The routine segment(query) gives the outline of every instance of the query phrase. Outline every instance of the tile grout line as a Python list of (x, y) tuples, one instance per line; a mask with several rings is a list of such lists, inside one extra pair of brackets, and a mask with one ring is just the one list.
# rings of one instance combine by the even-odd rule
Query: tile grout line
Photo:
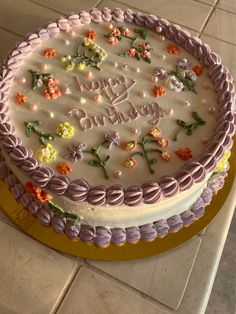
[(58, 311), (62, 303), (66, 297), (73, 283), (75, 278), (78, 274), (80, 270), (84, 265), (79, 265), (77, 264), (71, 275), (69, 279), (69, 282), (66, 283), (58, 297), (53, 306), (51, 310), (50, 309), (50, 314), (56, 314)]
[(13, 35), (20, 37), (20, 38), (24, 38), (24, 36), (22, 36), (22, 35), (18, 33), (8, 29), (2, 26), (0, 26), (0, 29)]
[(176, 310), (174, 310), (163, 303), (157, 300), (141, 291), (131, 286), (123, 281), (119, 279), (92, 265), (88, 263), (86, 259), (85, 260), (85, 264), (86, 265), (82, 266), (90, 270), (111, 281), (111, 280), (117, 283), (127, 290), (131, 290), (133, 293), (150, 302), (155, 305), (160, 305), (165, 309), (171, 310), (172, 312)]
[(209, 15), (206, 19), (201, 28), (200, 33), (203, 33), (208, 23), (216, 9), (218, 4), (220, 0), (217, 0), (216, 4), (215, 5), (212, 9), (212, 10)]
[(33, 0), (27, 0), (30, 2), (40, 7), (42, 7), (49, 10), (53, 12), (55, 12), (59, 14), (61, 14), (65, 16), (66, 15), (65, 12), (60, 11), (47, 6), (48, 5), (45, 5)]

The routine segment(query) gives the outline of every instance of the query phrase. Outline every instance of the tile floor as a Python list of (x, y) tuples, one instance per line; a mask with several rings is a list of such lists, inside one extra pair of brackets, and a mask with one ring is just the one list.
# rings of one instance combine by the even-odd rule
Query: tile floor
[[(233, 212), (231, 204), (233, 195), (219, 215), (204, 233), (183, 246), (163, 255), (140, 261), (109, 263), (84, 260), (65, 255), (48, 248), (24, 235), (8, 219), (4, 214), (0, 212), (0, 314), (23, 313), (49, 313), (72, 314), (77, 313), (138, 314), (166, 313), (196, 314), (202, 312), (211, 293), (206, 313), (211, 314), (236, 314), (236, 254), (234, 249), (236, 241), (236, 215), (233, 219), (213, 288), (212, 294), (211, 289)], [(144, 4), (142, 0), (105, 0), (101, 1), (91, 0), (82, 1), (72, 0), (63, 1), (43, 0), (0, 0), (0, 59), (4, 58), (11, 47), (26, 34), (49, 21), (69, 12), (92, 8), (94, 6), (125, 7), (127, 6), (162, 16), (186, 27), (194, 36), (198, 36), (219, 54), (236, 79), (236, 62), (234, 57), (236, 53), (236, 0), (150, 0)], [(220, 238), (215, 236), (220, 234)]]

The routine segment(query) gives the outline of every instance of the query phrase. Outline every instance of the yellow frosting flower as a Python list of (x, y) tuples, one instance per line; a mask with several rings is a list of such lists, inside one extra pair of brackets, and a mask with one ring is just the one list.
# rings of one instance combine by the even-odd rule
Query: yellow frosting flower
[(230, 150), (226, 151), (223, 157), (217, 165), (214, 171), (215, 172), (219, 172), (223, 170), (226, 166), (229, 158), (231, 154)]
[(86, 66), (85, 63), (79, 63), (77, 66), (78, 70), (83, 71), (84, 70)]
[(57, 128), (56, 130), (56, 134), (62, 138), (67, 139), (73, 137), (74, 133), (74, 127), (70, 124), (67, 122), (63, 122), (65, 123), (60, 123)]
[(66, 71), (71, 72), (69, 71), (73, 71), (74, 67), (74, 65), (72, 62), (70, 65), (69, 63), (66, 67)]
[(56, 159), (57, 152), (53, 147), (51, 144), (47, 143), (45, 146), (41, 146), (39, 150), (36, 153), (37, 158), (41, 161), (49, 163), (50, 162)]

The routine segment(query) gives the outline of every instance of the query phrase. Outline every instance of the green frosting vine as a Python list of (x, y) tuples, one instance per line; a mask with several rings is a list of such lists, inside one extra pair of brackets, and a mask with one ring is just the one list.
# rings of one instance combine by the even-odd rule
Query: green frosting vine
[(55, 135), (50, 133), (46, 133), (38, 130), (38, 126), (41, 126), (42, 122), (38, 120), (34, 120), (36, 121), (24, 122), (26, 134), (27, 137), (31, 137), (34, 133), (38, 135), (39, 136), (39, 140), (42, 145), (46, 145), (47, 140), (48, 141), (52, 141), (55, 139)]
[(140, 156), (144, 158), (147, 164), (149, 170), (152, 175), (155, 172), (151, 165), (155, 164), (157, 161), (157, 159), (155, 158), (149, 158), (149, 154), (152, 153), (159, 152), (157, 153), (162, 153), (162, 151), (160, 149), (156, 148), (147, 148), (148, 143), (149, 144), (156, 143), (157, 141), (158, 140), (149, 137), (148, 134), (144, 136), (143, 136), (140, 142), (137, 142), (137, 144), (141, 147), (142, 151), (141, 152), (139, 151), (132, 153), (131, 156), (132, 157), (136, 155)]
[(195, 130), (196, 130), (198, 126), (204, 125), (206, 122), (199, 116), (197, 112), (194, 111), (190, 113), (195, 121), (196, 122), (190, 123), (188, 123), (182, 120), (178, 119), (177, 118), (176, 123), (180, 126), (179, 130), (178, 130), (173, 138), (173, 141), (177, 141), (179, 133), (182, 131), (186, 131), (187, 136), (188, 135), (192, 135), (194, 131)]
[(60, 207), (53, 202), (52, 201), (48, 201), (48, 206), (49, 210), (58, 215), (64, 218), (69, 218), (75, 220), (77, 222), (82, 221), (84, 218), (81, 216), (77, 214), (69, 213), (66, 212)]

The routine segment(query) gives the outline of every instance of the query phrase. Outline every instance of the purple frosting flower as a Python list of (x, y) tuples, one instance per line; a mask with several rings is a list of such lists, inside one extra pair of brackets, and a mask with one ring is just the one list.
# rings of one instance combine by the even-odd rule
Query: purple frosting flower
[(111, 133), (106, 133), (105, 136), (105, 140), (106, 142), (104, 143), (107, 148), (110, 149), (112, 145), (113, 144), (118, 146), (120, 144), (120, 140), (119, 133), (117, 132), (109, 132)]
[(167, 76), (167, 72), (165, 68), (160, 67), (156, 67), (154, 71), (154, 77), (156, 77), (161, 80), (164, 80)]
[(177, 67), (181, 68), (182, 69), (186, 69), (190, 67), (190, 63), (189, 62), (186, 58), (181, 58), (183, 59), (179, 59), (177, 63)]
[(196, 81), (197, 77), (194, 71), (190, 70), (184, 70), (182, 71), (181, 72), (181, 76), (184, 76), (182, 77), (187, 78), (193, 81)]
[(63, 156), (63, 158), (67, 159), (74, 163), (77, 161), (82, 159), (83, 157), (82, 153), (86, 148), (87, 147), (86, 145), (82, 143), (77, 143), (79, 144), (72, 144), (71, 146), (67, 147), (68, 153)]

